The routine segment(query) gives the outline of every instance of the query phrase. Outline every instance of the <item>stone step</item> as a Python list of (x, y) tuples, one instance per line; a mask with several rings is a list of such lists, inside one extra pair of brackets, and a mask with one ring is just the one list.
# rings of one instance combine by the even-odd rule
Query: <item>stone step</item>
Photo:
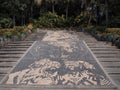
[(102, 48), (89, 48), (93, 51), (119, 51), (120, 53), (120, 49), (108, 48), (104, 48), (100, 47)]
[(31, 86), (29, 85), (25, 86), (21, 85), (22, 86), (16, 85), (2, 85), (0, 86), (1, 88), (0, 89), (3, 90), (117, 90), (117, 88), (113, 86), (66, 86), (68, 87), (62, 86), (55, 87), (53, 86), (54, 87), (47, 86), (49, 87), (41, 86)]
[(19, 58), (24, 54), (16, 54), (18, 55), (14, 54), (10, 55), (12, 54), (6, 54), (4, 55), (0, 55), (0, 58)]
[(105, 68), (105, 72), (106, 70), (108, 74), (120, 74), (120, 68)]
[(97, 59), (101, 62), (120, 62), (120, 58), (112, 58), (108, 57), (110, 58), (99, 58)]
[(91, 40), (83, 40), (88, 43), (94, 42), (92, 43), (96, 42), (97, 44), (97, 41)]
[(9, 54), (24, 54), (24, 52), (22, 51), (0, 51), (0, 55)]
[(102, 66), (109, 68), (119, 68), (120, 70), (120, 62), (99, 62), (103, 65)]
[(31, 43), (31, 44), (35, 41), (14, 41), (16, 42), (12, 42), (12, 44), (19, 44), (23, 43), (26, 44)]
[(13, 68), (9, 67), (5, 67), (7, 68), (0, 68), (0, 74), (6, 74)]
[(103, 51), (105, 52), (101, 51), (93, 51), (94, 54), (120, 54), (120, 52), (118, 51)]
[(120, 79), (120, 74), (109, 74), (110, 77), (116, 79)]
[(110, 47), (114, 47), (116, 46), (111, 46), (105, 43), (98, 42), (96, 43), (93, 42), (91, 43), (86, 42), (88, 46), (92, 46), (90, 47), (94, 46), (98, 47), (98, 46), (102, 47), (100, 46), (106, 47), (104, 46)]
[(3, 48), (29, 48), (29, 46), (6, 46)]
[(28, 48), (30, 46), (8, 46), (8, 45), (3, 48)]
[(108, 45), (108, 44), (104, 42), (100, 42), (98, 40), (96, 44), (96, 42), (87, 42), (86, 41), (87, 45), (92, 45), (90, 44), (95, 45)]
[(118, 49), (116, 47), (103, 45), (96, 46), (92, 45), (93, 46), (89, 46), (89, 48), (100, 48), (105, 49), (103, 48), (108, 49)]
[(8, 44), (8, 46), (31, 46), (31, 43), (26, 43), (16, 44), (12, 43), (14, 44), (10, 43), (12, 44)]
[(120, 54), (107, 54), (109, 53), (106, 54), (102, 53), (104, 54), (100, 53), (102, 54), (95, 54), (96, 57), (120, 57)]
[(0, 68), (7, 67), (14, 67), (12, 66), (16, 65), (16, 62), (0, 62)]
[(28, 49), (26, 48), (4, 48), (0, 49), (0, 51), (26, 51)]
[(19, 60), (19, 58), (0, 58), (0, 62), (15, 62)]
[(96, 57), (99, 58), (120, 58), (120, 56), (118, 55), (98, 55), (97, 53)]

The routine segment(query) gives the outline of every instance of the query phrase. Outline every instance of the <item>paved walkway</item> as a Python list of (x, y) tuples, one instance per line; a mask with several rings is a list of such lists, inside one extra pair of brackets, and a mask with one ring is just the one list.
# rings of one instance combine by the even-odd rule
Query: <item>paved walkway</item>
[[(21, 86), (23, 86), (22, 90), (26, 89), (29, 90), (34, 90), (29, 87), (32, 87), (37, 90), (39, 89), (43, 90), (50, 89), (60, 90), (61, 88), (64, 90), (70, 88), (68, 89), (76, 90), (75, 88), (82, 90), (118, 90), (117, 87), (119, 86), (120, 82), (120, 67), (119, 63), (120, 61), (120, 50), (103, 42), (99, 42), (97, 41), (89, 35), (81, 32), (65, 31), (67, 30), (57, 31), (51, 31), (41, 30), (36, 33), (33, 34), (26, 39), (26, 41), (17, 42), (10, 44), (4, 48), (0, 50), (1, 52), (1, 62), (7, 66), (9, 62), (11, 66), (15, 66), (11, 69), (7, 70), (6, 71), (6, 73), (3, 73), (5, 70), (1, 70), (1, 75), (3, 74), (1, 82), (1, 89), (10, 90), (6, 88), (3, 87), (11, 87), (11, 90), (20, 90)], [(5, 51), (7, 47), (7, 51), (9, 50), (13, 50), (13, 52), (5, 52)], [(24, 50), (27, 51), (23, 54)]]

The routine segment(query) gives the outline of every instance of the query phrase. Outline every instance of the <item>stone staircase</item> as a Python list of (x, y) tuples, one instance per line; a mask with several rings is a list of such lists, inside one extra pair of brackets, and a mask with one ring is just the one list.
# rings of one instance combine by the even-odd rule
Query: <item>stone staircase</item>
[(97, 60), (98, 60), (98, 62), (102, 67), (106, 73), (110, 78), (113, 83), (120, 89), (120, 85), (119, 87), (120, 83), (120, 49), (118, 49), (114, 46), (110, 46), (112, 45), (109, 43), (104, 42), (100, 41), (98, 41), (91, 36), (87, 34), (87, 35), (81, 32), (79, 34), (78, 32), (78, 37), (82, 40), (86, 40), (84, 41), (88, 44), (86, 45), (90, 48), (90, 52), (91, 50), (92, 52)]
[(13, 42), (9, 44), (8, 45), (3, 47), (3, 48), (0, 49), (0, 82), (5, 76), (5, 74), (6, 76), (17, 63), (22, 56), (31, 45), (32, 45), (33, 41), (16, 41), (18, 42)]
[[(120, 86), (119, 87), (120, 83), (120, 50), (115, 47), (116, 46), (112, 46), (109, 44), (104, 43), (106, 42), (102, 42), (98, 41), (89, 35), (85, 33), (81, 32), (77, 32), (78, 37), (80, 40), (84, 40), (89, 48), (90, 48), (90, 50), (98, 61), (98, 62), (104, 70), (106, 74), (110, 77), (111, 81), (115, 84), (111, 86), (88, 86), (82, 87), (84, 86), (78, 87), (63, 87), (65, 86), (59, 87), (50, 87), (38, 86), (34, 86), (16, 85), (0, 85), (0, 90), (69, 90), (67, 89), (72, 90), (119, 90)], [(33, 38), (31, 37), (30, 37), (31, 39), (27, 39), (27, 41), (19, 41), (11, 43), (4, 47), (5, 48), (0, 49), (0, 81), (4, 78), (19, 61), (19, 60), (26, 51), (33, 43), (35, 41), (30, 41)], [(33, 34), (34, 40), (38, 36), (35, 36), (36, 34)], [(36, 35), (40, 36), (39, 35), (39, 34)]]

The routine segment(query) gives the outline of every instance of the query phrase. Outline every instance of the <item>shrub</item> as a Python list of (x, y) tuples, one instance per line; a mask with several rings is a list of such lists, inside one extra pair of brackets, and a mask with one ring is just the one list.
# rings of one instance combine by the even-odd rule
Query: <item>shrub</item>
[(64, 27), (70, 27), (75, 26), (74, 19), (74, 17), (68, 17), (66, 20), (65, 18)]
[(12, 19), (8, 18), (0, 18), (0, 27), (3, 28), (8, 28), (13, 27), (13, 24)]
[(39, 19), (37, 23), (40, 23), (36, 25), (39, 25), (45, 27), (60, 27), (64, 26), (64, 24), (65, 20), (63, 15), (61, 16), (60, 16), (55, 13), (48, 12), (48, 13), (43, 14)]
[(4, 31), (4, 36), (7, 37), (11, 37), (12, 35), (12, 33), (13, 29), (4, 29), (5, 33)]
[(106, 31), (108, 33), (117, 34), (115, 35), (120, 35), (120, 28), (107, 28)]
[(31, 30), (33, 29), (33, 24), (31, 23), (29, 23), (27, 27), (30, 31)]
[(83, 25), (87, 25), (88, 21), (88, 17), (86, 16), (84, 16), (80, 14), (80, 16), (79, 14), (76, 18), (75, 16), (74, 22), (75, 26)]
[(113, 17), (113, 19), (109, 21), (109, 27), (119, 27), (120, 29), (120, 17), (118, 17), (114, 19)]
[(0, 36), (3, 36), (5, 31), (2, 29), (0, 29)]
[(96, 25), (95, 30), (101, 33), (104, 33), (106, 29), (106, 27), (104, 26), (97, 26)]
[(25, 27), (26, 26), (16, 26), (15, 25), (14, 30), (20, 33), (24, 33)]

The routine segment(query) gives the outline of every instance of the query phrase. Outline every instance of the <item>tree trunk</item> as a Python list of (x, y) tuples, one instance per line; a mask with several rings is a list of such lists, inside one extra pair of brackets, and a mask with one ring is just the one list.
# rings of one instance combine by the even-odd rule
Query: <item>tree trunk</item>
[(21, 25), (24, 26), (25, 24), (25, 14), (26, 13), (22, 12), (22, 16)]
[(52, 5), (52, 12), (55, 13), (55, 2), (53, 0)]
[(97, 19), (96, 17), (97, 22), (96, 20), (96, 25), (100, 25), (100, 14), (99, 16), (100, 8), (98, 4), (96, 11)]
[(32, 3), (30, 10), (31, 10), (30, 13), (30, 17), (34, 16), (33, 15), (33, 5)]
[(69, 0), (68, 0), (66, 8), (66, 20), (68, 18), (68, 14), (69, 8)]
[(16, 22), (15, 13), (13, 16), (13, 26), (16, 26)]
[(105, 0), (106, 12), (106, 27), (108, 27), (108, 0)]
[(88, 22), (88, 26), (91, 25), (92, 15), (92, 13), (90, 13), (90, 16)]
[(31, 0), (30, 12), (30, 17), (33, 17), (33, 12), (34, 2), (35, 1)]

